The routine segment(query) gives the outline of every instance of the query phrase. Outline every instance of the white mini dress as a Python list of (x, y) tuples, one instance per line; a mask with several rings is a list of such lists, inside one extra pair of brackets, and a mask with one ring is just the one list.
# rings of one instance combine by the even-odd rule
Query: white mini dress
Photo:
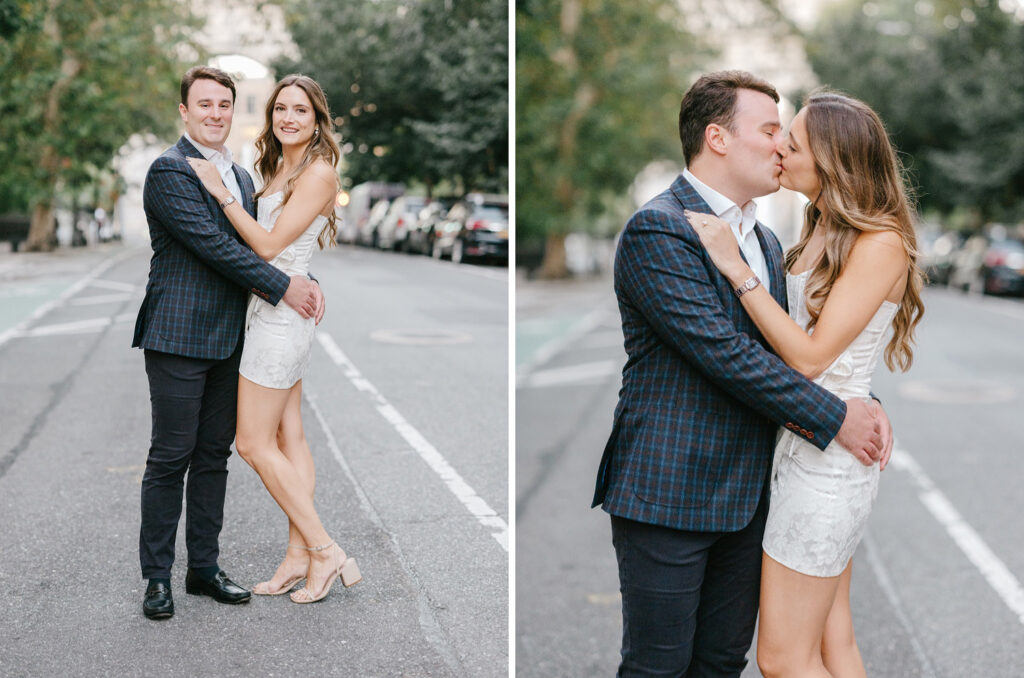
[[(861, 539), (877, 492), (879, 476), (878, 463), (866, 467), (837, 442), (832, 441), (824, 451), (787, 429), (780, 429), (781, 433), (776, 446), (771, 483), (770, 507), (762, 547), (768, 556), (789, 568), (811, 576), (832, 577), (842, 573)], [(843, 400), (869, 397), (871, 377), (882, 352), (892, 320), (899, 306), (885, 300), (865, 328), (831, 366), (814, 381)], [(811, 320), (806, 305), (805, 289), (811, 270), (786, 277), (790, 316), (806, 330)]]
[[(309, 362), (315, 330), (315, 320), (303, 318), (282, 300), (275, 306), (252, 294), (247, 311), (245, 336), (239, 371), (240, 375), (261, 386), (278, 389), (289, 389), (304, 376)], [(309, 268), (309, 262), (317, 245), (317, 239), (328, 218), (320, 214), (289, 246), (269, 262), (288, 275), (307, 275)], [(262, 196), (258, 202), (257, 222), (268, 232), (272, 230), (280, 212), (284, 193), (280, 192)]]

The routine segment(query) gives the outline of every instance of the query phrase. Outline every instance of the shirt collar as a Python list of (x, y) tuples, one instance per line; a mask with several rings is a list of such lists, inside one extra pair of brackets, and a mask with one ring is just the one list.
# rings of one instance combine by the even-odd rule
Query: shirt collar
[[(683, 176), (693, 187), (700, 196), (708, 205), (716, 216), (721, 217), (732, 224), (734, 229), (739, 231), (745, 236), (753, 227), (756, 222), (756, 204), (752, 199), (741, 207), (725, 196), (698, 179), (687, 167), (682, 171)], [(722, 216), (731, 211), (733, 218)]]
[(222, 150), (216, 150), (201, 144), (196, 141), (186, 132), (183, 136), (202, 154), (204, 158), (215, 164), (226, 163), (229, 167), (233, 161), (230, 149), (224, 146)]

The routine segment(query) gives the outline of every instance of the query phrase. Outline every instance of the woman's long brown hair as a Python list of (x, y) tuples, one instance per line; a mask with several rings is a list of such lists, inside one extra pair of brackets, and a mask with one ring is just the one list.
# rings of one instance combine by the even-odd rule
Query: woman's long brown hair
[[(255, 142), (257, 152), (256, 169), (264, 185), (254, 196), (258, 198), (263, 195), (278, 170), (282, 157), (282, 146), (273, 132), (273, 111), (279, 94), (285, 87), (294, 86), (301, 88), (309, 98), (315, 113), (316, 130), (307, 147), (302, 160), (286, 179), (282, 204), (286, 203), (293, 191), (296, 179), (317, 159), (323, 159), (332, 167), (337, 167), (341, 152), (333, 134), (333, 124), (325, 94), (317, 82), (305, 75), (293, 74), (284, 77), (276, 85), (267, 103), (265, 114), (265, 126)], [(320, 248), (334, 244), (336, 232), (336, 216), (333, 209), (328, 217), (328, 222), (317, 238)]]
[(806, 207), (804, 225), (799, 242), (786, 253), (786, 267), (789, 271), (803, 251), (816, 228), (824, 229), (824, 252), (808, 278), (806, 298), (812, 326), (817, 322), (826, 299), (847, 261), (855, 241), (863, 232), (894, 231), (901, 237), (907, 256), (907, 284), (893, 323), (894, 334), (883, 353), (889, 369), (909, 370), (913, 359), (913, 333), (924, 311), (920, 293), (924, 282), (919, 267), (911, 200), (904, 182), (903, 168), (876, 113), (861, 101), (835, 92), (819, 91), (809, 95), (805, 101), (808, 143), (814, 159), (821, 190), (817, 200)]

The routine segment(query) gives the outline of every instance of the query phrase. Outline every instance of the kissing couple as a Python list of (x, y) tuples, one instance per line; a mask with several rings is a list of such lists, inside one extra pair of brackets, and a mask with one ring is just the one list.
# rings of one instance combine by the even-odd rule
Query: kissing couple
[[(777, 90), (769, 83), (742, 70), (705, 74), (682, 96), (678, 128), (687, 167), (671, 187), (642, 206), (624, 227), (615, 257), (614, 278), (627, 356), (612, 431), (601, 460), (593, 503), (609, 512), (622, 596), (623, 635), (619, 676), (739, 677), (758, 620), (757, 663), (765, 677), (862, 677), (866, 674), (855, 639), (850, 609), (851, 564), (893, 445), (890, 422), (870, 394), (870, 379), (880, 357), (890, 369), (910, 367), (914, 329), (923, 312), (912, 206), (903, 183), (902, 168), (878, 116), (863, 102), (829, 90), (812, 93), (785, 132), (780, 123)], [(782, 186), (808, 198), (800, 240), (784, 255), (776, 235), (757, 222), (755, 199)]]

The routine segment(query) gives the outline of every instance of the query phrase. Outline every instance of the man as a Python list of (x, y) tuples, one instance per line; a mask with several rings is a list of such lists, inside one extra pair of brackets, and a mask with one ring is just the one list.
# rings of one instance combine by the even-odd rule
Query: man
[(234, 582), (218, 567), (218, 539), (222, 524), (228, 460), (235, 431), (238, 370), (249, 291), (275, 304), (283, 301), (304, 317), (323, 316), (323, 299), (318, 286), (304, 276), (289, 276), (259, 258), (241, 241), (215, 200), (204, 190), (186, 158), (205, 158), (218, 167), (232, 195), (224, 204), (237, 200), (253, 215), (253, 182), (248, 173), (233, 163), (225, 142), (231, 127), (236, 86), (227, 74), (215, 68), (195, 67), (182, 78), (180, 112), (187, 133), (151, 165), (146, 178), (143, 198), (153, 249), (147, 292), (137, 319), (133, 346), (144, 348), (152, 411), (152, 438), (141, 492), (140, 558), (143, 578), (149, 579), (142, 610), (151, 619), (171, 618), (174, 612), (170, 580), (186, 470), (189, 475), (185, 491), (188, 564), (186, 593), (207, 595), (222, 603), (246, 603), (252, 594)]
[(769, 478), (777, 427), (783, 425), (823, 448), (834, 438), (867, 465), (892, 450), (888, 420), (862, 401), (843, 402), (785, 365), (771, 350), (738, 301), (745, 288), (734, 290), (712, 265), (683, 211), (714, 213), (731, 223), (745, 258), (758, 275), (746, 287), (764, 284), (784, 308), (786, 294), (782, 250), (775, 236), (756, 222), (753, 198), (777, 191), (780, 171), (774, 136), (779, 132), (778, 94), (770, 84), (745, 72), (727, 71), (702, 76), (682, 98), (678, 124), (687, 168), (670, 188), (646, 204), (630, 219), (621, 236), (615, 263), (615, 286), (628, 356), (612, 431), (600, 465), (593, 505), (601, 504), (610, 515), (622, 593), (623, 641), (619, 676), (739, 676), (745, 665), (757, 615), (762, 539), (767, 511)]

